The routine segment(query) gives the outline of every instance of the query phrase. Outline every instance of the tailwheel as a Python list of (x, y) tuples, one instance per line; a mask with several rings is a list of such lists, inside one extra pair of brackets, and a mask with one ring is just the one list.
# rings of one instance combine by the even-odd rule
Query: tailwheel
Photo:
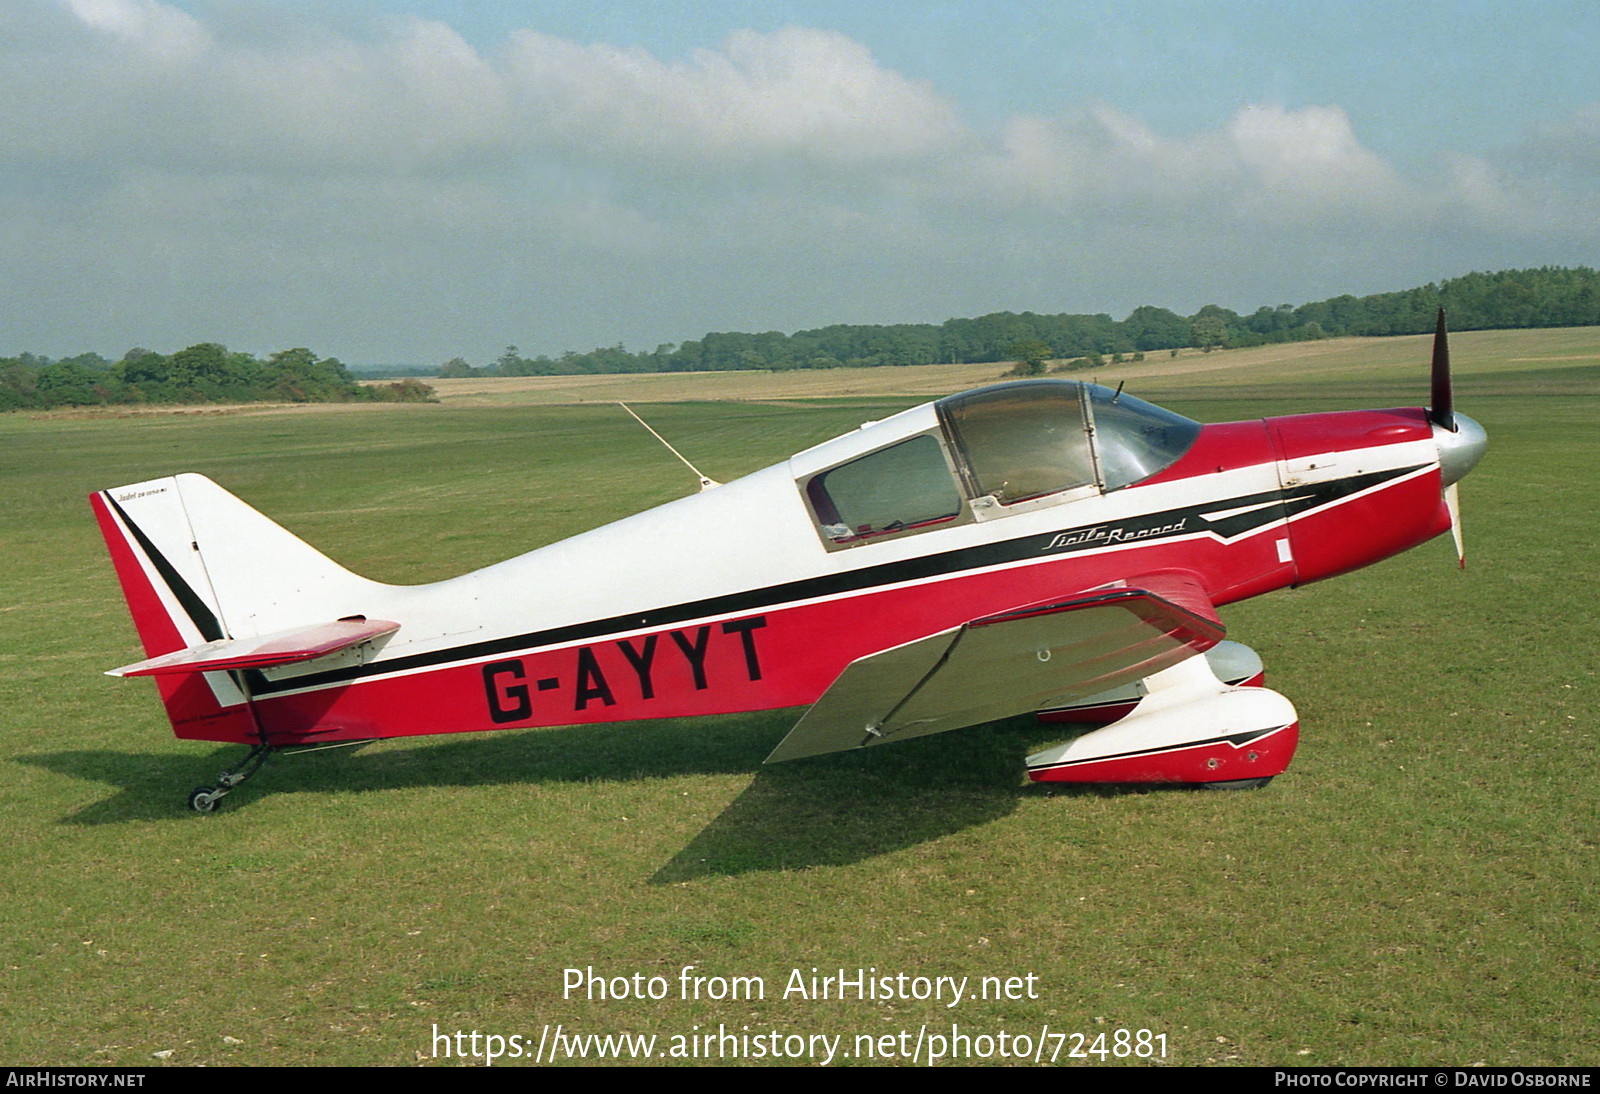
[(191, 810), (201, 813), (212, 813), (218, 808), (221, 799), (260, 770), (276, 747), (266, 745), (257, 745), (252, 747), (242, 762), (234, 769), (222, 772), (218, 777), (217, 786), (203, 786), (195, 789), (188, 795), (188, 805)]
[(221, 797), (226, 792), (210, 786), (203, 786), (195, 789), (188, 795), (188, 805), (191, 810), (202, 814), (214, 812), (217, 808)]
[(259, 772), (272, 755), (279, 752), (289, 755), (333, 749), (359, 747), (371, 743), (371, 739), (352, 740), (310, 745), (271, 745), (261, 744), (253, 746), (240, 763), (231, 769), (220, 773), (215, 786), (201, 786), (190, 792), (187, 802), (189, 809), (199, 813), (212, 813), (218, 809), (222, 798)]

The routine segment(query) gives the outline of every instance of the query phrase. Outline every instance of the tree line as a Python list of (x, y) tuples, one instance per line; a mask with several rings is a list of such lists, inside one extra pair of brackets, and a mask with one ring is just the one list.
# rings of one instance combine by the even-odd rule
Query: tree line
[(0, 411), (71, 406), (248, 402), (428, 401), (435, 398), (432, 387), (410, 378), (392, 384), (358, 385), (344, 364), (332, 357), (320, 358), (308, 348), (284, 349), (263, 359), (213, 343), (201, 343), (165, 356), (139, 346), (114, 363), (92, 352), (55, 361), (29, 353), (0, 359)]
[(627, 351), (622, 345), (551, 356), (524, 357), (513, 344), (493, 363), (476, 367), (458, 356), (439, 368), (440, 378), (490, 375), (509, 376), (770, 369), (776, 370), (1003, 361), (1017, 359), (1017, 346), (1047, 346), (1050, 359), (1082, 359), (1188, 348), (1210, 350), (1345, 336), (1382, 336), (1431, 332), (1438, 307), (1445, 306), (1453, 330), (1600, 325), (1600, 274), (1589, 268), (1544, 267), (1467, 275), (1402, 291), (1358, 297), (1348, 294), (1309, 304), (1266, 306), (1246, 315), (1212, 304), (1187, 317), (1162, 307), (1144, 305), (1119, 322), (1107, 314), (995, 313), (974, 318), (952, 318), (941, 324), (834, 325), (791, 333), (714, 332), (681, 344), (664, 344), (651, 351)]
[[(1074, 360), (1092, 365), (1160, 350), (1216, 349), (1343, 336), (1379, 336), (1428, 333), (1440, 306), (1446, 307), (1453, 330), (1600, 325), (1600, 274), (1589, 268), (1542, 268), (1471, 274), (1403, 291), (1260, 308), (1248, 316), (1211, 304), (1188, 317), (1151, 304), (1136, 308), (1121, 322), (1108, 315), (999, 313), (932, 324), (836, 325), (788, 333), (711, 332), (696, 340), (635, 353), (618, 346), (528, 358), (511, 345), (497, 360), (479, 368), (458, 357), (439, 368), (439, 377), (794, 369), (1023, 361), (1036, 373), (1045, 359)], [(92, 352), (58, 360), (27, 353), (0, 359), (0, 411), (68, 406), (233, 402), (426, 401), (435, 397), (432, 389), (414, 378), (386, 384), (357, 384), (345, 364), (302, 347), (273, 352), (265, 360), (212, 343), (199, 343), (166, 356), (138, 346), (112, 362)]]

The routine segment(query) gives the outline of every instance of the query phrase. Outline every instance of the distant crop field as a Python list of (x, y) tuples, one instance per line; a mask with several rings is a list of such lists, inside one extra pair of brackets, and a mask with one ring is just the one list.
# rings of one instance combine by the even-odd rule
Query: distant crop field
[[(455, 379), (430, 381), (447, 405), (495, 405), (616, 401), (765, 400), (900, 396), (930, 398), (1005, 378), (1007, 363), (810, 370)], [(1389, 338), (1343, 338), (1204, 353), (1193, 349), (1149, 352), (1143, 360), (1062, 374), (1112, 385), (1125, 381), (1131, 391), (1212, 396), (1246, 393), (1266, 396), (1287, 386), (1303, 393), (1325, 386), (1362, 387), (1425, 401), (1430, 335)], [(1452, 335), (1453, 366), (1463, 393), (1523, 383), (1566, 393), (1600, 394), (1600, 327), (1526, 331), (1467, 331)]]
[[(1458, 572), (1447, 538), (1352, 575), (1225, 608), (1230, 635), (1255, 647), (1302, 717), (1301, 751), (1289, 772), (1258, 792), (1054, 790), (1024, 782), (1022, 757), (1063, 735), (1026, 717), (885, 748), (765, 768), (761, 762), (798, 712), (414, 740), (277, 760), (210, 817), (187, 813), (182, 801), (243, 751), (173, 740), (149, 684), (99, 674), (141, 656), (84, 498), (91, 490), (185, 470), (203, 472), (360, 574), (400, 583), (448, 577), (689, 492), (690, 476), (608, 398), (652, 401), (645, 417), (704, 471), (723, 481), (921, 399), (997, 377), (902, 368), (850, 373), (641, 378), (444, 392), (443, 405), (76, 417), (0, 416), (0, 522), (8, 573), (0, 589), (0, 751), (6, 899), (0, 906), (0, 1059), (11, 1065), (457, 1064), (455, 1031), (489, 1033), (599, 1058), (588, 1034), (650, 1037), (653, 1064), (801, 1048), (798, 1062), (877, 1063), (967, 1033), (972, 1054), (1026, 1037), (1063, 1064), (1597, 1064), (1600, 844), (1593, 514), (1600, 509), (1600, 331), (1458, 334), (1459, 406), (1489, 429), (1490, 454), (1462, 486), (1469, 569)], [(1100, 375), (1207, 421), (1425, 400), (1426, 339), (1313, 345), (1299, 357), (1196, 356), (1191, 370)], [(812, 977), (965, 978), (962, 999), (812, 998)], [(591, 976), (640, 986), (647, 998), (595, 999)]]

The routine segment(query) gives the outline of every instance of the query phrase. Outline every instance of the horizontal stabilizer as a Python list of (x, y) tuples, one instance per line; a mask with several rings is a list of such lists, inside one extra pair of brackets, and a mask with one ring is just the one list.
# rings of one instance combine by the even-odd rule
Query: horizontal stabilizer
[(972, 621), (852, 662), (769, 756), (769, 763), (939, 733), (1031, 711), (1146, 677), (1216, 645), (1224, 631), (1197, 579), (1177, 572), (1130, 579), (1127, 587), (1110, 587), (1036, 603)]
[(258, 637), (212, 641), (108, 671), (107, 675), (122, 677), (253, 669), (260, 669), (315, 659), (391, 634), (399, 629), (399, 623), (381, 620), (341, 620), (285, 630)]

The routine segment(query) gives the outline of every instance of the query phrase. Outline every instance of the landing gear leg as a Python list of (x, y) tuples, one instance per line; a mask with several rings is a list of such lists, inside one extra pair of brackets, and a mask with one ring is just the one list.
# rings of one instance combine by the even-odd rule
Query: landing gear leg
[(211, 813), (217, 809), (221, 799), (256, 773), (276, 749), (273, 745), (257, 745), (252, 748), (240, 765), (234, 769), (220, 773), (216, 787), (202, 786), (190, 792), (188, 799), (189, 808), (199, 813)]

